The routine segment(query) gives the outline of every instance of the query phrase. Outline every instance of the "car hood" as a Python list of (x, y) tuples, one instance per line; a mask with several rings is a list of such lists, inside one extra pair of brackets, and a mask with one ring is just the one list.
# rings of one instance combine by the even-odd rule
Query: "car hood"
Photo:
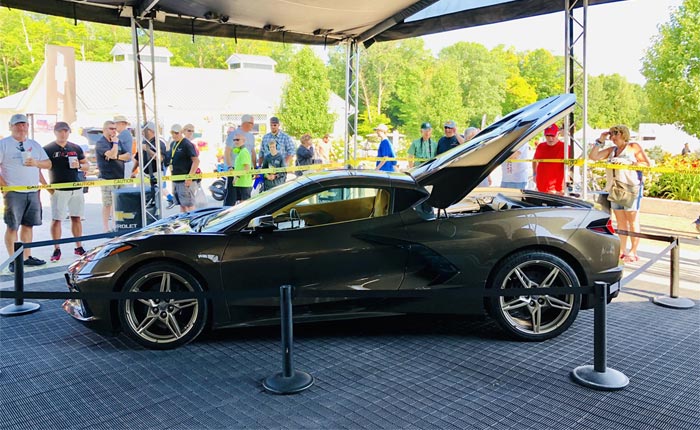
[(565, 94), (548, 98), (512, 112), (483, 130), (471, 140), (444, 153), (409, 171), (410, 175), (430, 192), (430, 197), (427, 202), (437, 208), (445, 208), (459, 201), (476, 187), (480, 183), (497, 167), (511, 157), (513, 153), (548, 126), (557, 121), (573, 109), (575, 102), (575, 94)]
[(186, 234), (196, 232), (200, 222), (203, 222), (211, 216), (223, 210), (222, 206), (213, 208), (207, 208), (179, 214), (160, 220), (139, 229), (120, 236), (111, 241), (122, 241), (137, 240), (156, 235), (173, 234)]

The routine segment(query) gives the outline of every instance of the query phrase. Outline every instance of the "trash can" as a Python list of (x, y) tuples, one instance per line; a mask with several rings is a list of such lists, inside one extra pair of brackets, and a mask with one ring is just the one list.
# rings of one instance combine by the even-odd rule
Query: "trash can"
[[(140, 228), (142, 227), (142, 215), (141, 192), (140, 187), (125, 187), (113, 191), (113, 212), (112, 214), (115, 225), (115, 231), (123, 232)], [(153, 222), (156, 218), (156, 212), (155, 205), (147, 205), (152, 207), (148, 208), (147, 223)], [(146, 189), (146, 202), (152, 201), (153, 192), (150, 187)]]

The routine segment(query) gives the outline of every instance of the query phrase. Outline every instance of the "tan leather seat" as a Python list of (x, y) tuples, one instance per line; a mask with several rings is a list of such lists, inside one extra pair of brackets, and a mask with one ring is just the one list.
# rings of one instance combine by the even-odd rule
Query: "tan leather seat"
[(380, 217), (389, 215), (390, 194), (387, 190), (378, 190), (374, 200), (374, 204), (371, 217)]

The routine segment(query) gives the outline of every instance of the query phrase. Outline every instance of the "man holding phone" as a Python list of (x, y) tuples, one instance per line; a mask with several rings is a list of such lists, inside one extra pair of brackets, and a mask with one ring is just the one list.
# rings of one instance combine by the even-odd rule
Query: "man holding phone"
[[(121, 146), (117, 134), (117, 128), (115, 122), (111, 121), (105, 121), (103, 125), (103, 134), (95, 144), (96, 158), (100, 175), (100, 178), (112, 180), (119, 179), (124, 179), (125, 162), (131, 160), (131, 152)], [(107, 185), (102, 187), (102, 200), (103, 206), (102, 210), (103, 226), (105, 232), (109, 231), (109, 217), (112, 210), (113, 200), (113, 191), (121, 187), (118, 185)]]
[[(23, 114), (13, 114), (9, 123), (11, 136), (0, 140), (0, 186), (34, 186), (40, 184), (40, 169), (51, 169), (51, 163), (42, 147), (35, 141), (28, 138), (29, 125), (27, 116)], [(18, 241), (18, 231), (22, 243), (31, 243), (33, 239), (33, 226), (42, 225), (41, 206), (38, 190), (19, 190), (17, 191), (3, 191), (4, 201), (4, 221), (7, 227), (4, 237), (4, 241), (9, 255), (14, 254), (14, 243)], [(37, 266), (45, 264), (45, 261), (31, 256), (31, 249), (25, 247), (24, 254), (24, 264), (28, 266)], [(14, 272), (14, 262), (10, 262), (9, 271)]]
[[(56, 140), (46, 145), (44, 149), (52, 163), (49, 175), (51, 184), (82, 182), (83, 177), (80, 172), (87, 172), (89, 165), (82, 149), (79, 145), (68, 141), (71, 131), (70, 126), (65, 122), (57, 122), (54, 127), (54, 133)], [(82, 187), (73, 187), (50, 190), (52, 214), (51, 235), (53, 240), (61, 239), (61, 222), (68, 214), (70, 217), (73, 237), (82, 237), (82, 223), (81, 219), (84, 214), (84, 195)], [(61, 258), (61, 251), (60, 246), (56, 244), (50, 260), (54, 262)], [(73, 253), (79, 256), (86, 253), (79, 240)], [(41, 180), (46, 183), (42, 175)]]

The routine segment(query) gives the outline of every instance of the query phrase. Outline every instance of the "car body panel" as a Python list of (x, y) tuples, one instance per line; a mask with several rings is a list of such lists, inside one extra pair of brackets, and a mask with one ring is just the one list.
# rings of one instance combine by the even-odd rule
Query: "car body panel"
[[(515, 254), (546, 252), (559, 258), (571, 267), (583, 286), (598, 281), (615, 282), (621, 278), (618, 238), (608, 230), (590, 227), (605, 225), (611, 215), (595, 210), (590, 204), (571, 198), (529, 191), (472, 188), (484, 173), (509, 156), (524, 140), (569, 110), (573, 98), (561, 95), (510, 115), (467, 144), (406, 173), (340, 170), (306, 174), (230, 208), (211, 208), (173, 216), (126, 235), (113, 239), (85, 255), (70, 267), (67, 278), (70, 288), (78, 292), (121, 291), (135, 271), (152, 262), (169, 261), (190, 272), (206, 291), (243, 294), (210, 301), (212, 328), (278, 323), (279, 299), (274, 290), (286, 284), (304, 291), (303, 297), (295, 297), (295, 320), (306, 321), (400, 314), (406, 312), (476, 314), (484, 312), (484, 297), (478, 295), (490, 287), (495, 272)], [(110, 330), (119, 330), (114, 302), (96, 301), (66, 304), (73, 315)], [(394, 298), (356, 297), (357, 291), (436, 291), (434, 296)], [(314, 291), (353, 292), (353, 297), (314, 297)], [(107, 257), (111, 250), (125, 244), (132, 248)], [(271, 292), (265, 297), (250, 297), (261, 290)], [(593, 303), (588, 295), (583, 301), (584, 309)]]

